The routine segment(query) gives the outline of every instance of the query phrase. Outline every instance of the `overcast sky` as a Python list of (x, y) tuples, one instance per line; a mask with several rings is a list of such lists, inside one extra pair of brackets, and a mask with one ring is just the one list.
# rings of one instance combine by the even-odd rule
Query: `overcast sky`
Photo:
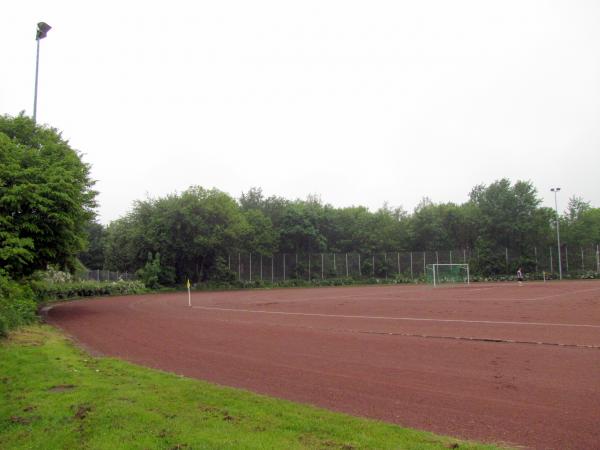
[(41, 44), (38, 122), (56, 126), (92, 167), (92, 177), (97, 180), (100, 220), (105, 224), (127, 213), (134, 200), (165, 195), (195, 185), (215, 187), (236, 197), (252, 187), (262, 187), (264, 193), (293, 199), (315, 194), (337, 207), (363, 205), (375, 210), (387, 202), (411, 211), (425, 195), (435, 202), (465, 202), (472, 186), (503, 178), (532, 181), (546, 206), (555, 206), (551, 186), (560, 186), (559, 207), (563, 211), (570, 196), (579, 196), (600, 207), (600, 0), (430, 1), (226, 1), (114, 1), (92, 2), (19, 0), (5, 3), (0, 16), (0, 114), (32, 114), (37, 22), (44, 21), (53, 27)]

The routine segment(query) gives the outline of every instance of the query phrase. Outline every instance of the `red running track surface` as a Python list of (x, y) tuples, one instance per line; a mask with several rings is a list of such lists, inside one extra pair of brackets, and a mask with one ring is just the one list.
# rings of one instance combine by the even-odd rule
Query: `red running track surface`
[(512, 284), (474, 284), (469, 287), (439, 288), (413, 285), (363, 287), (262, 290), (192, 294), (192, 308), (188, 307), (187, 293), (103, 298), (57, 304), (48, 312), (47, 321), (59, 326), (90, 350), (135, 363), (209, 381), (352, 414), (449, 435), (488, 442), (501, 442), (543, 449), (600, 449), (600, 281)]

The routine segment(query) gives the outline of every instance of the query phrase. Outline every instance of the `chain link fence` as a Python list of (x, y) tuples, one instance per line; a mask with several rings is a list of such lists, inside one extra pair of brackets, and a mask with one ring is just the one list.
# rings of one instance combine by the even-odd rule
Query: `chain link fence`
[[(559, 270), (557, 247), (550, 246), (546, 248), (535, 248), (532, 255), (522, 256), (507, 249), (500, 253), (482, 255), (475, 251), (467, 249), (436, 251), (391, 252), (371, 254), (352, 253), (314, 253), (308, 254), (292, 253), (265, 255), (254, 253), (244, 253), (228, 254), (227, 259), (228, 269), (241, 281), (259, 281), (273, 282), (297, 279), (308, 280), (316, 280), (342, 278), (376, 278), (383, 279), (392, 278), (419, 279), (424, 277), (427, 264), (468, 264), (474, 269), (483, 267), (486, 262), (492, 261), (498, 274), (514, 274), (518, 267), (523, 267), (527, 272), (557, 274)], [(599, 245), (579, 248), (565, 246), (561, 247), (560, 261), (562, 273), (568, 275), (576, 275), (587, 271), (600, 273), (600, 258)]]
[(129, 281), (137, 279), (134, 274), (126, 272), (117, 272), (106, 270), (97, 269), (93, 270), (84, 271), (80, 276), (83, 280), (91, 280), (100, 282), (103, 281)]

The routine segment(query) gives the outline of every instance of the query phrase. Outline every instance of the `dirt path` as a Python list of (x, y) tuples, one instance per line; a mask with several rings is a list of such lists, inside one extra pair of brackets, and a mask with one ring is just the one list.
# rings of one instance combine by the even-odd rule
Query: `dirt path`
[(484, 285), (470, 288), (437, 289), (415, 286), (271, 290), (193, 294), (193, 308), (187, 308), (187, 294), (118, 297), (78, 301), (57, 305), (48, 312), (48, 321), (60, 327), (90, 349), (140, 364), (282, 398), (435, 432), (489, 442), (505, 442), (543, 449), (600, 449), (600, 282), (566, 283), (530, 284), (521, 288), (511, 285)]

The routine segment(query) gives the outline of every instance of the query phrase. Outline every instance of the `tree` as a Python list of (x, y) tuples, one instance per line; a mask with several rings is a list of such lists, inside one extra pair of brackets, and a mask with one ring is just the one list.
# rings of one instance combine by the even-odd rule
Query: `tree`
[(69, 270), (75, 266), (75, 256), (85, 247), (85, 228), (94, 215), (96, 191), (92, 190), (93, 182), (90, 178), (88, 164), (82, 162), (81, 155), (71, 147), (56, 129), (37, 125), (29, 118), (22, 114), (16, 117), (0, 116), (0, 265), (14, 277), (25, 276), (38, 269), (45, 269), (49, 263)]
[(78, 257), (82, 264), (89, 269), (102, 269), (104, 266), (104, 247), (105, 227), (101, 224), (95, 221), (90, 221), (86, 226), (86, 236), (88, 243), (84, 251), (79, 254)]

